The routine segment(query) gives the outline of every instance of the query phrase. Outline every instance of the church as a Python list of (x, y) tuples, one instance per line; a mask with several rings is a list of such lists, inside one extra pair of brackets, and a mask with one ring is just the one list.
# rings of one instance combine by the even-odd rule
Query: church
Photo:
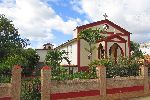
[(74, 68), (74, 70), (78, 71), (85, 70), (88, 65), (90, 62), (89, 58), (88, 60), (89, 51), (88, 53), (85, 49), (85, 46), (87, 49), (89, 45), (88, 44), (85, 40), (81, 39), (77, 39), (77, 34), (79, 34), (81, 30), (84, 30), (90, 28), (95, 29), (93, 28), (98, 28), (103, 29), (106, 31), (105, 34), (101, 33), (98, 33), (105, 36), (105, 38), (97, 41), (95, 45), (97, 49), (94, 49), (92, 56), (93, 61), (94, 60), (98, 59), (107, 58), (113, 56), (116, 60), (119, 56), (128, 57), (130, 56), (130, 32), (129, 32), (123, 28), (109, 20), (105, 18), (104, 20), (99, 21), (76, 27), (76, 28), (74, 31), (75, 38), (71, 39), (73, 40), (68, 40), (68, 41), (56, 47), (55, 49), (60, 50), (66, 50), (64, 51), (68, 52), (68, 57), (71, 62), (70, 66), (65, 60), (63, 61), (62, 61), (61, 65), (70, 67)]

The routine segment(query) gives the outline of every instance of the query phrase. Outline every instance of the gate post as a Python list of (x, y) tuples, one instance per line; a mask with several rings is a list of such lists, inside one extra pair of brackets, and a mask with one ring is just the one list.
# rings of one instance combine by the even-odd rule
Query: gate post
[(22, 68), (20, 66), (16, 65), (12, 68), (12, 72), (11, 85), (11, 100), (20, 100), (21, 88), (21, 74)]
[(106, 67), (104, 66), (98, 66), (97, 68), (96, 66), (97, 75), (99, 80), (100, 90), (100, 94), (101, 100), (103, 98), (104, 99), (106, 95)]
[(147, 67), (144, 65), (143, 65), (139, 68), (141, 68), (141, 75), (143, 76), (144, 80), (144, 92), (147, 93), (148, 93), (149, 89), (148, 74), (148, 67)]
[(48, 66), (44, 66), (41, 71), (41, 100), (50, 100), (50, 90), (51, 76), (51, 68)]

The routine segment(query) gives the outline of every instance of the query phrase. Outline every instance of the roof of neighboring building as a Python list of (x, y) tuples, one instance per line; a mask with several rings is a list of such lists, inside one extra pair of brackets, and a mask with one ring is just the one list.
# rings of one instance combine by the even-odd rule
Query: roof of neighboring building
[(108, 24), (113, 27), (126, 34), (130, 34), (130, 32), (129, 32), (123, 28), (116, 24), (107, 19), (103, 20), (91, 23), (85, 25), (79, 26), (76, 27), (76, 29), (82, 30), (88, 28), (98, 25), (103, 24)]
[(54, 46), (54, 45), (50, 43), (47, 43), (42, 46), (48, 45), (50, 45)]
[(34, 49), (37, 50), (51, 50), (49, 49)]
[(148, 42), (140, 44), (140, 48), (146, 48), (150, 47), (150, 42)]
[(68, 44), (69, 44), (77, 40), (77, 38), (76, 38), (69, 40), (66, 42), (60, 45), (53, 49), (58, 49), (67, 45)]

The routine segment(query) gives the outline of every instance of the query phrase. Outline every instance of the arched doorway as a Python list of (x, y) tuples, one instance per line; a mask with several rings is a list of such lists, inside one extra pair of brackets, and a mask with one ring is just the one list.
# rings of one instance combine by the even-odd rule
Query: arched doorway
[(99, 59), (103, 59), (104, 57), (104, 49), (101, 43), (100, 42), (98, 49), (98, 57)]
[(110, 47), (109, 52), (109, 57), (111, 57), (115, 58), (116, 61), (119, 56), (123, 56), (124, 54), (122, 48), (116, 43), (115, 43)]

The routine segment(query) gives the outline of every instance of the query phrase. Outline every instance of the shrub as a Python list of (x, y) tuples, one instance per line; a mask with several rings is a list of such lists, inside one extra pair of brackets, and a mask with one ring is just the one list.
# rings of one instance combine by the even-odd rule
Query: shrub
[(80, 79), (93, 79), (97, 78), (96, 71), (94, 72), (96, 73), (92, 73), (92, 74), (88, 72), (78, 72), (71, 74), (68, 73), (64, 74), (64, 73), (60, 75), (54, 76), (52, 76), (52, 80), (56, 80), (61, 81), (67, 80)]
[(111, 58), (98, 60), (93, 61), (93, 62), (89, 65), (93, 67), (101, 65), (106, 67), (106, 77), (108, 78), (112, 78), (118, 76), (123, 77), (138, 76), (140, 75), (140, 67), (139, 69), (140, 65), (137, 61), (133, 59), (120, 57), (117, 62), (116, 60), (115, 62), (115, 60)]
[(41, 82), (39, 78), (25, 78), (27, 79), (22, 79), (22, 89), (21, 96), (21, 100), (40, 100), (41, 99), (41, 95), (40, 90), (41, 92), (40, 88), (41, 90)]

